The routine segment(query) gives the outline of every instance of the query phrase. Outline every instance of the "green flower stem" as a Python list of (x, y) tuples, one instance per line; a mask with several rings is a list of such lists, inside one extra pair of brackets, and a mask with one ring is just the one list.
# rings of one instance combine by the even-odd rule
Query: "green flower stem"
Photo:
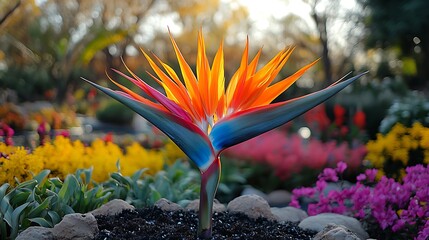
[(207, 170), (201, 173), (201, 187), (200, 191), (199, 214), (199, 218), (198, 237), (205, 239), (211, 238), (212, 234), (212, 219), (213, 203), (216, 192), (219, 184), (221, 171), (221, 166), (220, 159), (218, 156), (215, 161), (211, 164)]

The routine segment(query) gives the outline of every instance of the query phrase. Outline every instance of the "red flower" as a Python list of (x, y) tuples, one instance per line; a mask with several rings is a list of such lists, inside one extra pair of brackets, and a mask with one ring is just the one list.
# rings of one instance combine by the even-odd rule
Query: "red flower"
[(56, 135), (58, 136), (62, 136), (66, 138), (70, 138), (70, 132), (67, 130), (63, 130), (61, 131)]
[(339, 104), (335, 104), (333, 109), (335, 118), (335, 123), (337, 126), (341, 126), (343, 125), (345, 121), (345, 117), (346, 109), (340, 105)]
[(4, 137), (4, 141), (6, 145), (10, 146), (14, 145), (13, 138), (12, 138), (14, 134), (14, 130), (8, 125), (4, 123), (0, 124), (3, 126), (0, 129), (0, 136), (2, 136)]
[(93, 88), (91, 88), (88, 93), (87, 95), (87, 99), (90, 101), (94, 100), (97, 94), (97, 90)]
[(105, 136), (103, 140), (107, 143), (108, 142), (113, 142), (113, 133), (112, 132), (108, 132)]
[(37, 129), (37, 132), (39, 136), (39, 143), (40, 145), (44, 145), (48, 140), (49, 138), (48, 134), (48, 130), (47, 128), (49, 127), (48, 123), (44, 122), (40, 123)]
[(366, 121), (366, 117), (365, 113), (361, 110), (358, 110), (355, 114), (353, 120), (354, 124), (360, 129), (363, 130), (365, 127)]
[(309, 111), (305, 114), (304, 115), (304, 119), (309, 126), (313, 126), (315, 123), (321, 132), (327, 129), (330, 124), (330, 121), (326, 113), (326, 109), (324, 104), (322, 104), (318, 106)]

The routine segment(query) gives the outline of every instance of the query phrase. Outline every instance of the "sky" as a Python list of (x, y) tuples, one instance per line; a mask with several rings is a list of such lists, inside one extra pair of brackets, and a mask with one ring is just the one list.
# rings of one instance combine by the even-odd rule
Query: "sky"
[[(242, 0), (237, 0), (240, 5), (244, 6), (248, 9), (249, 13), (249, 18), (255, 23), (255, 27), (259, 29), (265, 29), (269, 27), (271, 18), (280, 19), (284, 17), (289, 14), (294, 13), (303, 17), (303, 18), (310, 17), (310, 9), (308, 5), (299, 0)], [(223, 1), (228, 2), (227, 0)]]

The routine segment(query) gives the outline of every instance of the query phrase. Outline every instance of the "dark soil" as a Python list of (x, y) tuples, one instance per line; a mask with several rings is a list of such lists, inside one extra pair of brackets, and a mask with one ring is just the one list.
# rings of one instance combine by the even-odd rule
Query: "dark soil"
[[(115, 216), (100, 216), (96, 217), (100, 232), (95, 239), (97, 240), (118, 239), (136, 240), (139, 239), (197, 239), (198, 218), (197, 213), (189, 211), (175, 211), (173, 212), (163, 211), (155, 207), (142, 209), (133, 211), (124, 211), (120, 214)], [(310, 240), (317, 233), (311, 231), (303, 230), (293, 223), (280, 224), (263, 218), (255, 220), (249, 218), (243, 214), (231, 213), (226, 212), (224, 213), (213, 213), (213, 239), (255, 239), (268, 240), (273, 239)]]

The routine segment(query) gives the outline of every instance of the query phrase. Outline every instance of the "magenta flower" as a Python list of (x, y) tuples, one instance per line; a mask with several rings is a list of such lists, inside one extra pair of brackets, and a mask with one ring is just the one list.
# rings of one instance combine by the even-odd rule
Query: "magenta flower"
[[(299, 198), (303, 197), (318, 198), (316, 203), (313, 203), (308, 206), (308, 214), (313, 215), (324, 212), (330, 212), (346, 214), (368, 222), (371, 226), (373, 220), (377, 223), (380, 230), (379, 234), (388, 234), (390, 231), (390, 236), (397, 236), (398, 239), (427, 239), (429, 232), (428, 224), (429, 214), (429, 191), (427, 186), (429, 186), (429, 166), (417, 165), (406, 169), (407, 175), (404, 177), (402, 182), (397, 182), (393, 179), (382, 177), (373, 187), (362, 184), (364, 180), (372, 181), (376, 174), (376, 170), (369, 169), (363, 174), (358, 175), (356, 184), (340, 191), (331, 191), (325, 195), (323, 192), (328, 181), (335, 181), (338, 177), (334, 176), (335, 171), (329, 169), (325, 171), (320, 175), (315, 187), (311, 188), (298, 189), (294, 189), (292, 193), (293, 206), (299, 206)], [(401, 236), (407, 236), (403, 238)]]

